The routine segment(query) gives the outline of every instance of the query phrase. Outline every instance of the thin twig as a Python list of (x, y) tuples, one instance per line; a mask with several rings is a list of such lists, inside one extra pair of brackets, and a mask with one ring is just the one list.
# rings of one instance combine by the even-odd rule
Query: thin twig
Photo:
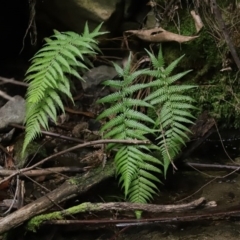
[[(82, 173), (86, 171), (86, 168), (74, 167), (75, 166), (71, 167), (56, 167), (40, 169), (26, 171), (23, 176), (35, 177), (40, 176), (48, 175), (53, 174), (66, 173), (70, 172), (75, 173)], [(0, 169), (0, 176), (8, 176), (17, 173), (18, 175), (19, 171), (20, 170), (18, 170)], [(21, 176), (23, 175), (21, 174), (20, 174)]]
[(111, 143), (130, 144), (134, 145), (145, 144), (150, 144), (150, 142), (148, 141), (130, 140), (125, 140), (107, 139), (103, 139), (105, 140), (100, 140), (92, 141), (76, 145), (77, 146), (72, 147), (54, 154), (48, 157), (47, 157), (35, 164), (30, 167), (25, 168), (21, 169), (7, 177), (0, 181), (0, 185), (6, 181), (19, 174), (26, 172), (35, 168), (51, 159), (55, 158), (56, 157), (72, 151), (80, 148), (97, 145)]
[(0, 81), (2, 81), (2, 82), (7, 84), (8, 83), (16, 85), (25, 86), (23, 87), (28, 87), (29, 85), (29, 84), (19, 81), (16, 80), (12, 78), (11, 79), (2, 77), (0, 75)]
[[(46, 131), (42, 131), (41, 129), (40, 133), (46, 136), (50, 136), (56, 138), (62, 139), (74, 142), (82, 143), (85, 141), (77, 138), (70, 137), (63, 135), (50, 132)], [(15, 128), (19, 128), (20, 129), (25, 130), (25, 127), (21, 125), (13, 123), (10, 123), (9, 126), (11, 126)]]
[[(211, 180), (205, 184), (192, 194), (178, 201), (177, 202), (177, 203), (180, 202), (184, 201), (190, 198), (199, 192), (204, 188), (210, 184), (211, 183), (218, 179), (222, 179), (227, 177), (233, 174), (239, 170), (239, 169), (240, 168), (236, 169), (233, 171), (223, 176), (218, 176)], [(200, 172), (199, 170), (194, 167), (190, 165), (188, 165), (192, 168), (199, 172)]]
[(6, 93), (0, 90), (0, 97), (1, 97), (7, 100), (13, 101), (15, 99)]
[(15, 191), (14, 197), (10, 206), (7, 211), (4, 212), (3, 215), (7, 215), (12, 209), (14, 205), (14, 204), (17, 200), (17, 196), (19, 187), (19, 176), (17, 176), (16, 190)]

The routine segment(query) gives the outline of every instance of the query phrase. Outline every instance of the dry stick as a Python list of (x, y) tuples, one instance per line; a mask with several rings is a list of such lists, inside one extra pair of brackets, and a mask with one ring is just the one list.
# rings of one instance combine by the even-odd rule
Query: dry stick
[[(110, 211), (114, 210), (119, 211), (134, 211), (138, 210), (142, 211), (158, 213), (181, 212), (205, 206), (210, 207), (214, 207), (214, 205), (210, 206), (206, 201), (204, 197), (202, 197), (189, 203), (180, 204), (176, 205), (172, 204), (168, 205), (148, 204), (132, 203), (121, 202), (99, 203), (94, 203), (86, 202), (62, 211), (37, 216), (32, 220), (33, 224), (36, 222), (40, 224), (44, 221), (49, 221), (57, 219), (62, 219), (67, 217), (71, 215), (86, 212), (91, 212)], [(31, 220), (28, 224), (31, 225)], [(111, 222), (111, 220), (108, 221)]]
[(25, 86), (23, 87), (27, 87), (30, 86), (26, 83), (18, 81), (12, 78), (11, 79), (2, 77), (0, 75), (0, 81), (2, 81), (2, 82), (7, 84), (8, 83), (16, 85)]
[(21, 176), (25, 176), (34, 177), (46, 175), (61, 173), (65, 173), (69, 172), (80, 173), (86, 172), (86, 169), (78, 167), (51, 167), (53, 168), (49, 168), (34, 170), (30, 170), (26, 172), (25, 171), (23, 175), (22, 173), (19, 174), (19, 170), (12, 170), (4, 169), (0, 169), (0, 176), (8, 176), (16, 173), (17, 174), (18, 174)]
[(90, 225), (102, 224), (107, 225), (115, 225), (118, 227), (133, 226), (137, 226), (149, 224), (169, 223), (174, 224), (174, 223), (187, 222), (197, 221), (204, 220), (218, 220), (229, 219), (229, 217), (239, 216), (240, 214), (240, 209), (235, 209), (237, 210), (230, 211), (226, 211), (212, 212), (201, 214), (196, 214), (196, 213), (189, 215), (184, 214), (183, 216), (175, 215), (168, 217), (150, 218), (135, 220), (137, 219), (113, 219), (109, 220), (105, 219), (95, 220), (57, 220), (47, 221), (43, 224), (59, 225), (76, 224), (81, 225), (79, 224)]
[(14, 101), (14, 98), (9, 95), (6, 93), (0, 90), (0, 97), (4, 98), (5, 99), (10, 101)]
[(3, 215), (5, 215), (9, 213), (12, 209), (14, 205), (14, 203), (15, 203), (17, 199), (17, 195), (19, 190), (19, 177), (18, 175), (17, 180), (16, 187), (17, 185), (15, 192), (14, 197), (12, 201), (12, 203), (9, 207), (8, 210), (3, 213)]
[(104, 140), (100, 140), (92, 141), (76, 145), (77, 146), (72, 147), (54, 154), (50, 156), (45, 158), (37, 163), (29, 167), (21, 169), (7, 177), (0, 181), (0, 185), (6, 181), (10, 179), (18, 174), (21, 174), (33, 169), (34, 168), (44, 163), (49, 160), (61, 155), (77, 149), (89, 146), (100, 145), (98, 144), (116, 143), (131, 144), (135, 145), (142, 144), (150, 144), (150, 142), (148, 141), (130, 140), (120, 140), (106, 139)]
[(226, 155), (229, 159), (230, 160), (234, 163), (236, 163), (229, 155), (223, 143), (222, 138), (217, 125), (216, 121), (214, 120), (215, 127), (217, 131), (217, 133), (220, 139), (221, 145)]
[[(82, 143), (85, 141), (77, 138), (70, 137), (63, 135), (50, 132), (46, 131), (42, 131), (41, 129), (40, 133), (46, 136), (50, 136), (56, 138), (62, 139), (74, 142)], [(25, 127), (18, 124), (12, 123), (10, 123), (9, 126), (16, 128), (22, 129), (25, 130)]]
[(94, 169), (90, 171), (86, 174), (75, 178), (71, 181), (67, 181), (59, 187), (51, 192), (31, 203), (1, 219), (0, 220), (0, 234), (1, 234), (13, 228), (18, 226), (27, 220), (35, 216), (44, 212), (53, 206), (71, 198), (75, 197), (80, 194), (84, 193), (97, 184), (102, 181), (114, 175), (115, 169), (112, 163), (107, 163), (104, 169), (100, 168)]
[(238, 165), (229, 165), (213, 164), (206, 164), (198, 163), (186, 162), (185, 165), (187, 166), (196, 168), (201, 169), (219, 170), (231, 170), (231, 171), (233, 170), (238, 171), (240, 170), (240, 166)]
[[(72, 214), (76, 214), (84, 212), (94, 212), (109, 211), (113, 210), (120, 211), (134, 211), (139, 210), (148, 212), (161, 213), (166, 212), (164, 213), (171, 212), (180, 212), (196, 208), (201, 206), (202, 208), (207, 203), (205, 198), (203, 197), (188, 203), (178, 204), (161, 205), (157, 204), (146, 204), (138, 203), (120, 202), (98, 203), (94, 203), (86, 202), (62, 211), (54, 212), (64, 217), (65, 217)], [(55, 217), (58, 215), (54, 215)]]

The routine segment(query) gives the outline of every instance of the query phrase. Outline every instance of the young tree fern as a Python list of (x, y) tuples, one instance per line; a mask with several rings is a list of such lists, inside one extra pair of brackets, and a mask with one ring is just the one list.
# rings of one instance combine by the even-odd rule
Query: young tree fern
[[(148, 69), (131, 72), (131, 58), (130, 56), (124, 70), (114, 63), (114, 66), (118, 74), (124, 80), (109, 80), (104, 82), (105, 85), (116, 89), (115, 92), (99, 100), (98, 103), (109, 103), (110, 107), (103, 112), (98, 118), (99, 119), (107, 118), (110, 120), (102, 127), (101, 131), (104, 132), (104, 138), (119, 139), (132, 140), (130, 139), (146, 140), (145, 134), (154, 133), (153, 129), (148, 127), (147, 124), (153, 125), (154, 121), (146, 115), (136, 109), (140, 107), (151, 107), (150, 104), (143, 100), (133, 98), (133, 94), (146, 86), (145, 84), (138, 84), (132, 85), (136, 78), (147, 73)], [(156, 166), (162, 162), (151, 155), (149, 151), (155, 147), (152, 145), (138, 145), (122, 145), (114, 143), (107, 146), (107, 150), (117, 150), (117, 152), (114, 159), (116, 167), (116, 171), (119, 176), (119, 182), (124, 190), (126, 198), (134, 202), (139, 202), (144, 203), (150, 199), (151, 199), (152, 195), (157, 192), (157, 188), (154, 182), (159, 182), (159, 179), (152, 174), (155, 173), (161, 173), (160, 168)]]
[(99, 25), (94, 31), (90, 32), (89, 31), (87, 23), (82, 35), (72, 32), (66, 32), (62, 33), (55, 30), (53, 36), (45, 39), (46, 43), (36, 54), (31, 60), (31, 65), (26, 73), (25, 81), (29, 83), (26, 102), (26, 115), (25, 119), (26, 131), (25, 140), (23, 145), (22, 154), (25, 151), (27, 146), (34, 138), (40, 134), (40, 128), (42, 127), (48, 130), (48, 117), (52, 118), (53, 121), (56, 121), (57, 113), (57, 107), (64, 111), (63, 103), (60, 97), (65, 95), (72, 99), (72, 96), (70, 90), (69, 76), (72, 75), (82, 80), (79, 71), (87, 69), (87, 65), (91, 64), (87, 56), (96, 54), (99, 50), (95, 38), (105, 33), (100, 31), (101, 25)]
[(144, 99), (154, 106), (158, 117), (157, 117), (155, 126), (159, 131), (159, 146), (164, 162), (164, 171), (165, 175), (169, 165), (177, 155), (188, 138), (186, 133), (191, 131), (186, 126), (186, 124), (192, 124), (193, 115), (189, 112), (195, 107), (192, 105), (193, 99), (184, 93), (195, 86), (190, 85), (176, 84), (177, 81), (190, 71), (187, 71), (171, 76), (170, 75), (177, 65), (183, 56), (172, 62), (168, 67), (164, 68), (164, 60), (161, 48), (160, 49), (157, 58), (151, 53), (147, 51), (152, 63), (153, 69), (148, 73), (156, 79), (147, 85), (151, 87), (151, 93)]

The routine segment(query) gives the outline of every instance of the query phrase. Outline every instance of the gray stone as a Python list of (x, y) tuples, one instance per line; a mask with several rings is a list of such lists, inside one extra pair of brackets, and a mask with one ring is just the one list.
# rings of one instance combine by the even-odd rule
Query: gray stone
[(10, 123), (14, 123), (19, 124), (23, 123), (25, 116), (25, 101), (22, 97), (17, 95), (12, 98), (15, 100), (11, 100), (6, 103), (0, 110), (0, 130), (4, 130), (8, 125)]
[[(60, 26), (64, 26), (66, 29), (70, 29), (81, 34), (86, 21), (88, 22), (90, 29), (92, 29), (99, 25), (102, 22), (107, 22), (111, 17), (111, 23), (114, 23), (117, 28), (121, 23), (122, 17), (123, 19), (122, 13), (125, 7), (124, 4), (124, 0), (87, 0), (49, 0), (45, 1), (40, 1), (38, 6), (41, 13), (41, 22), (47, 26), (51, 25), (52, 28), (56, 28), (56, 23)], [(106, 30), (105, 26), (102, 30)]]
[(106, 80), (110, 80), (114, 78), (117, 74), (117, 73), (114, 67), (103, 65), (102, 66), (96, 67), (93, 68), (86, 73), (84, 74), (83, 78), (85, 81), (84, 83), (82, 80), (82, 86), (84, 90), (92, 88), (93, 86), (97, 86), (102, 82)]

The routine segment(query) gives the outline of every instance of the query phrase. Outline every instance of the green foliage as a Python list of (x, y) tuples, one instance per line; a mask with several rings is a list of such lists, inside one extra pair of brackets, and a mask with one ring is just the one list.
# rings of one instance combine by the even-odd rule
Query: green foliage
[(240, 106), (239, 102), (240, 96), (239, 73), (231, 72), (226, 72), (224, 73), (218, 73), (213, 77), (209, 78), (205, 78), (199, 86), (199, 91), (192, 91), (191, 94), (195, 99), (198, 99), (197, 106), (200, 110), (200, 112), (207, 111), (211, 117), (213, 117), (217, 121), (219, 128), (234, 128), (238, 129), (240, 126)]
[[(109, 150), (115, 149), (117, 152), (115, 156), (115, 162), (120, 184), (124, 189), (126, 197), (132, 202), (144, 203), (152, 199), (152, 197), (158, 190), (156, 183), (160, 182), (157, 175), (163, 174), (159, 167), (163, 165), (165, 174), (170, 162), (172, 162), (181, 149), (182, 146), (188, 138), (186, 133), (190, 130), (184, 125), (191, 123), (192, 116), (190, 110), (194, 108), (191, 103), (194, 99), (182, 93), (194, 87), (189, 85), (177, 85), (176, 82), (190, 71), (188, 71), (170, 76), (173, 71), (182, 57), (176, 60), (164, 69), (164, 60), (161, 49), (157, 57), (147, 51), (152, 63), (153, 69), (151, 70), (147, 69), (131, 72), (131, 61), (130, 57), (124, 70), (114, 63), (115, 68), (119, 75), (124, 80), (108, 80), (104, 84), (116, 89), (116, 92), (99, 100), (100, 103), (109, 103), (110, 107), (101, 114), (97, 119), (108, 118), (110, 119), (101, 129), (105, 138), (132, 140), (131, 139), (145, 140), (147, 134), (158, 134), (159, 146), (154, 145), (138, 146), (114, 144), (109, 144), (107, 148)], [(145, 88), (151, 88), (151, 93), (143, 100), (133, 98), (133, 93)], [(149, 83), (139, 84), (132, 85), (136, 78), (146, 74), (149, 76), (153, 76), (155, 80)], [(143, 107), (154, 110), (157, 117), (153, 119), (141, 112), (141, 107)], [(162, 158), (159, 159), (151, 155), (153, 149), (161, 152)]]
[(70, 90), (69, 76), (72, 75), (82, 80), (79, 71), (87, 69), (87, 65), (91, 65), (90, 61), (87, 56), (96, 54), (99, 50), (95, 38), (105, 33), (100, 31), (101, 25), (99, 25), (94, 31), (90, 32), (89, 31), (87, 23), (82, 35), (72, 32), (66, 32), (62, 33), (55, 30), (53, 36), (45, 39), (46, 43), (36, 54), (31, 60), (31, 65), (26, 73), (25, 81), (29, 83), (27, 94), (26, 113), (25, 123), (26, 127), (26, 134), (23, 146), (22, 153), (23, 155), (27, 146), (35, 137), (39, 135), (41, 126), (46, 129), (48, 129), (48, 116), (55, 122), (57, 115), (57, 109), (59, 108), (64, 112), (64, 107), (61, 98), (62, 94), (68, 97), (72, 100), (72, 96)]
[[(126, 67), (123, 69), (114, 63), (114, 66), (119, 76), (123, 78), (123, 80), (109, 80), (104, 82), (105, 85), (115, 88), (117, 91), (99, 100), (98, 103), (110, 103), (111, 106), (99, 115), (98, 119), (109, 118), (109, 121), (102, 127), (101, 131), (104, 132), (104, 138), (118, 139), (131, 140), (131, 139), (146, 140), (145, 134), (154, 133), (154, 130), (148, 127), (147, 124), (154, 124), (154, 121), (146, 115), (137, 110), (140, 107), (151, 107), (150, 104), (143, 100), (133, 98), (133, 94), (137, 91), (146, 87), (146, 84), (132, 84), (136, 78), (147, 73), (147, 69), (131, 72), (131, 57), (130, 55)], [(114, 159), (116, 167), (116, 171), (119, 176), (119, 181), (124, 190), (126, 198), (127, 197), (134, 202), (145, 202), (151, 198), (153, 193), (155, 193), (157, 188), (154, 182), (152, 181), (159, 182), (159, 179), (154, 176), (151, 172), (161, 173), (161, 170), (154, 165), (161, 164), (161, 161), (150, 155), (149, 151), (155, 147), (153, 145), (147, 146), (140, 145), (136, 146), (128, 145), (123, 145), (114, 143), (108, 145), (107, 150), (118, 149)]]
[[(143, 203), (149, 201), (158, 190), (157, 184), (160, 183), (159, 176), (164, 174), (161, 170), (163, 165), (165, 175), (169, 165), (180, 151), (182, 146), (188, 138), (186, 124), (191, 124), (193, 117), (190, 112), (194, 107), (192, 105), (193, 99), (184, 93), (195, 86), (177, 84), (177, 81), (190, 71), (187, 71), (170, 76), (182, 57), (172, 62), (168, 67), (164, 68), (164, 60), (161, 49), (157, 57), (147, 51), (152, 63), (152, 69), (144, 69), (131, 72), (131, 55), (124, 68), (113, 64), (121, 80), (109, 80), (104, 83), (117, 91), (102, 98), (97, 102), (110, 104), (108, 108), (99, 115), (98, 119), (108, 119), (101, 130), (104, 134), (104, 138), (127, 140), (147, 140), (146, 136), (150, 134), (157, 137), (159, 144), (139, 145), (126, 145), (114, 143), (108, 144), (107, 150), (117, 151), (114, 158), (117, 173), (119, 177), (119, 183), (124, 190), (125, 196), (129, 201)], [(70, 84), (68, 77), (72, 75), (82, 80), (79, 71), (86, 69), (90, 62), (87, 56), (95, 54), (99, 51), (95, 38), (104, 33), (99, 31), (101, 25), (90, 33), (87, 24), (82, 36), (71, 32), (61, 33), (56, 31), (52, 38), (47, 38), (44, 47), (33, 57), (31, 65), (26, 74), (26, 81), (30, 83), (27, 94), (26, 133), (22, 151), (23, 155), (29, 143), (40, 133), (40, 127), (48, 128), (48, 116), (56, 122), (57, 109), (65, 110), (61, 99), (63, 94), (71, 99)], [(136, 92), (147, 88), (151, 90), (150, 94), (144, 99), (136, 99)], [(151, 83), (135, 83), (137, 78), (144, 75), (154, 78)], [(150, 117), (142, 112), (143, 107), (147, 112), (150, 108), (155, 113)], [(162, 158), (153, 157), (152, 151), (161, 152)]]
[(191, 85), (176, 84), (176, 82), (190, 71), (187, 71), (170, 76), (172, 72), (183, 57), (183, 56), (172, 62), (168, 67), (164, 68), (164, 62), (161, 47), (157, 58), (151, 53), (147, 51), (150, 57), (154, 69), (148, 73), (156, 79), (147, 85), (156, 90), (151, 92), (146, 98), (145, 100), (150, 102), (151, 105), (155, 107), (157, 115), (155, 127), (157, 128), (159, 135), (157, 138), (159, 142), (160, 151), (162, 155), (164, 163), (164, 170), (165, 176), (169, 165), (179, 153), (182, 146), (188, 139), (187, 132), (191, 132), (184, 124), (192, 124), (193, 115), (189, 112), (195, 107), (191, 104), (194, 100), (187, 95), (183, 94), (185, 92), (195, 87)]

